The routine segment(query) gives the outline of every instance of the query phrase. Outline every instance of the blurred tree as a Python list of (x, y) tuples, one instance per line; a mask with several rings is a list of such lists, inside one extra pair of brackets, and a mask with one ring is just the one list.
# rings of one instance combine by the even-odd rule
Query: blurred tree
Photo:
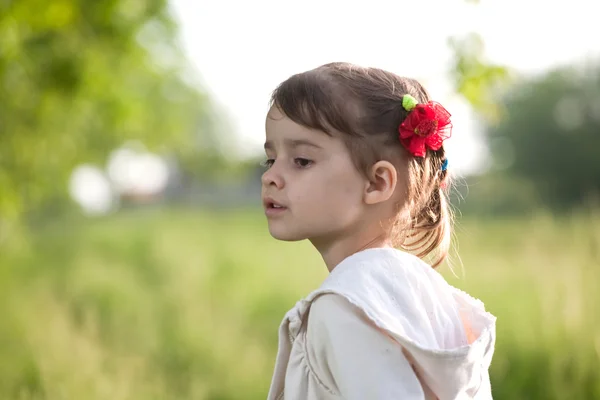
[[(66, 180), (74, 165), (82, 161), (103, 164), (107, 153), (127, 140), (138, 139), (152, 149), (159, 147), (172, 150), (182, 162), (184, 170), (204, 177), (228, 162), (219, 151), (215, 133), (228, 131), (215, 118), (214, 107), (196, 83), (189, 80), (192, 75), (176, 42), (176, 27), (168, 11), (167, 0), (56, 0), (49, 2), (38, 0), (0, 1), (0, 235), (2, 221), (13, 220), (52, 199), (63, 201), (66, 196)], [(486, 62), (482, 40), (475, 34), (462, 38), (452, 38), (450, 42), (455, 57), (451, 72), (458, 93), (464, 96), (476, 110), (493, 119), (498, 114), (492, 93), (510, 75), (504, 67)]]
[(201, 90), (199, 85), (187, 78), (193, 76), (176, 44), (176, 27), (169, 13), (167, 0), (52, 0), (0, 1), (0, 223), (13, 220), (53, 198), (66, 198), (66, 180), (74, 165), (83, 161), (104, 164), (107, 153), (127, 140), (140, 140), (151, 149), (176, 150), (184, 156), (192, 150), (192, 135), (200, 135), (200, 141), (210, 133), (212, 113), (208, 98)]
[[(457, 36), (450, 37), (448, 42), (453, 58), (449, 70), (451, 80), (454, 84), (455, 91), (469, 102), (475, 111), (487, 120), (497, 122), (501, 116), (501, 109), (495, 100), (497, 92), (505, 87), (512, 80), (512, 71), (504, 65), (495, 64), (486, 59), (484, 41), (479, 34), (472, 32), (461, 37)], [(472, 3), (476, 8), (481, 0), (463, 0), (467, 3)]]
[[(496, 101), (496, 93), (508, 84), (512, 77), (511, 71), (505, 66), (489, 62), (486, 58), (484, 42), (480, 35), (472, 33), (462, 37), (450, 37), (449, 43), (453, 56), (453, 61), (450, 66), (450, 77), (457, 93), (464, 97), (479, 114), (489, 121), (499, 121), (501, 112)], [(473, 2), (478, 0), (467, 0)]]
[(546, 204), (556, 206), (569, 206), (576, 205), (600, 193), (600, 64), (581, 67), (564, 67), (535, 78), (519, 83), (505, 98), (503, 104), (507, 115), (497, 124), (490, 127), (488, 132), (495, 163), (515, 177), (529, 180)]

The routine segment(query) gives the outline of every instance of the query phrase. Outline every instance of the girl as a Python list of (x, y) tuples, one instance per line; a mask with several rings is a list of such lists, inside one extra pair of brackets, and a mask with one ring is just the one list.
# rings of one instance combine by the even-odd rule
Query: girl
[(276, 239), (290, 241), (309, 239), (322, 256), (330, 273), (321, 287), (299, 302), (286, 315), (279, 329), (279, 349), (268, 399), (302, 400), (353, 399), (492, 399), (488, 370), (492, 358), (495, 340), (495, 317), (485, 311), (482, 303), (449, 285), (423, 258), (432, 259), (433, 268), (442, 262), (449, 249), (451, 229), (447, 198), (448, 174), (443, 141), (451, 136), (450, 114), (439, 104), (430, 101), (424, 88), (416, 81), (374, 68), (365, 68), (345, 63), (332, 63), (292, 76), (274, 91), (266, 122), (266, 170), (262, 178), (262, 196), (270, 233)]

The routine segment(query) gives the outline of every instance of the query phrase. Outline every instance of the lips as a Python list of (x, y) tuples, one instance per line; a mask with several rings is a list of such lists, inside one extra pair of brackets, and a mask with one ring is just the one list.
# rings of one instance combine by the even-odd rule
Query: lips
[(263, 205), (267, 216), (273, 216), (278, 215), (283, 212), (287, 210), (287, 207), (279, 202), (278, 202), (273, 199), (269, 197), (267, 197), (263, 199)]

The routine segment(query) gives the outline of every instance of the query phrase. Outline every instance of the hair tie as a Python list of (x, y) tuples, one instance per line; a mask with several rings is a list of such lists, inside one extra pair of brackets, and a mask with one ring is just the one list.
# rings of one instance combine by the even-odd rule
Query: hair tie
[(448, 166), (448, 159), (446, 158), (443, 162), (441, 167), (441, 171), (446, 171)]
[(406, 149), (415, 157), (425, 157), (427, 149), (438, 150), (442, 147), (444, 140), (451, 138), (452, 124), (450, 118), (451, 114), (439, 103), (431, 101), (427, 103), (420, 103), (412, 96), (407, 94), (402, 97), (402, 107), (409, 112), (407, 116), (398, 128), (401, 142)]
[(407, 94), (403, 96), (402, 101), (402, 105), (405, 110), (409, 112), (411, 111), (417, 106), (418, 102), (413, 96)]

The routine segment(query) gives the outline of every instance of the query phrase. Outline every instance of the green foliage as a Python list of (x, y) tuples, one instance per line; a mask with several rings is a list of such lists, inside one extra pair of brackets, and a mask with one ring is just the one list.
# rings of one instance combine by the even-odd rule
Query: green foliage
[[(275, 358), (278, 324), (292, 304), (318, 286), (327, 273), (318, 255), (306, 242), (287, 244), (270, 239), (262, 216), (258, 212), (198, 213), (187, 211), (147, 212), (137, 211), (99, 220), (60, 219), (38, 231), (28, 243), (0, 254), (0, 399), (54, 400), (59, 399), (265, 399)], [(591, 399), (600, 397), (600, 270), (600, 214), (580, 214), (560, 219), (543, 214), (510, 220), (460, 219), (457, 232), (463, 266), (454, 259), (455, 279), (447, 268), (440, 267), (450, 282), (482, 299), (498, 319), (497, 346), (491, 372), (494, 399)]]
[[(65, 208), (67, 179), (74, 166), (81, 162), (103, 165), (109, 151), (129, 140), (139, 140), (152, 150), (167, 152), (179, 160), (187, 177), (204, 180), (239, 174), (239, 169), (223, 154), (223, 133), (231, 131), (217, 115), (221, 115), (195, 82), (191, 82), (190, 68), (177, 46), (176, 26), (168, 12), (167, 0), (99, 0), (91, 2), (80, 0), (20, 0), (0, 2), (0, 221), (0, 238), (19, 227), (13, 223), (8, 230), (7, 225), (32, 212), (54, 212)], [(453, 74), (459, 92), (480, 111), (490, 114), (495, 109), (489, 99), (489, 87), (505, 75), (505, 69), (485, 63), (481, 42), (455, 40), (451, 42), (456, 58)]]
[(507, 67), (491, 63), (485, 59), (484, 42), (478, 34), (472, 33), (462, 38), (454, 37), (449, 39), (449, 44), (454, 56), (450, 71), (451, 78), (455, 85), (456, 92), (461, 95), (473, 106), (474, 110), (492, 121), (497, 121), (501, 115), (495, 96), (496, 92), (510, 81), (511, 73)]
[[(511, 160), (506, 171), (514, 176), (529, 181), (546, 204), (554, 206), (572, 206), (591, 200), (600, 193), (600, 134), (600, 66), (591, 67), (572, 67), (557, 69), (541, 76), (520, 82), (504, 99), (505, 117), (496, 125), (491, 126), (488, 133), (493, 142), (505, 143), (501, 148), (508, 148)], [(498, 150), (495, 155), (501, 158)]]
[(0, 214), (5, 221), (17, 219), (21, 215), (52, 199), (65, 197), (67, 179), (73, 166), (80, 162), (89, 162), (103, 165), (108, 152), (128, 140), (140, 140), (152, 149), (164, 150), (188, 147), (197, 131), (206, 138), (210, 133), (204, 127), (210, 115), (210, 105), (207, 98), (194, 83), (184, 80), (190, 70), (177, 47), (175, 26), (169, 14), (166, 0), (98, 0), (94, 1), (72, 0), (20, 0), (0, 3), (0, 188)]

